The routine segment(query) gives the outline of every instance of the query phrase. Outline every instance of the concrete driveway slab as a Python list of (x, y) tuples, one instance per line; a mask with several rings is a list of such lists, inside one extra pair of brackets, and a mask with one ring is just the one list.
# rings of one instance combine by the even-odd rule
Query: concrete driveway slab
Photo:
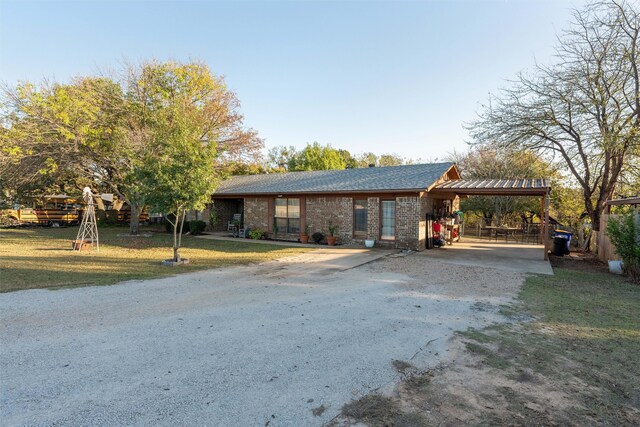
[[(42, 290), (22, 291), (0, 295), (0, 407), (3, 425), (151, 425), (320, 426), (334, 418), (345, 403), (368, 393), (390, 387), (401, 376), (392, 366), (394, 360), (406, 361), (421, 369), (447, 360), (447, 341), (456, 330), (486, 325), (499, 319), (495, 311), (475, 307), (476, 299), (447, 296), (441, 279), (434, 288), (426, 281), (382, 268), (380, 262), (361, 265), (379, 252), (337, 252), (330, 251), (261, 265), (218, 269), (153, 280), (129, 282), (107, 287), (89, 287), (54, 291)], [(317, 416), (312, 411), (322, 405), (328, 409)], [(511, 285), (515, 292), (521, 282), (515, 279)], [(505, 287), (505, 279), (492, 273), (501, 283)]]
[(451, 245), (420, 252), (424, 256), (449, 264), (484, 267), (517, 272), (553, 275), (553, 270), (549, 261), (543, 259), (544, 249), (543, 245), (536, 245), (512, 243), (507, 243), (475, 239), (464, 238), (461, 242), (455, 242)]

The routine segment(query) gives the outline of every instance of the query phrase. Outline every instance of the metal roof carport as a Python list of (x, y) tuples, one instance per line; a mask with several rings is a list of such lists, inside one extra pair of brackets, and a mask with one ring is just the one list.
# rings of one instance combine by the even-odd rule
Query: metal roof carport
[(461, 196), (481, 195), (490, 196), (541, 196), (541, 214), (540, 216), (542, 221), (541, 236), (544, 246), (544, 260), (548, 259), (548, 249), (549, 242), (548, 235), (550, 192), (551, 189), (546, 179), (461, 179), (457, 180), (450, 180), (439, 183), (433, 186), (428, 192), (438, 194), (445, 194)]

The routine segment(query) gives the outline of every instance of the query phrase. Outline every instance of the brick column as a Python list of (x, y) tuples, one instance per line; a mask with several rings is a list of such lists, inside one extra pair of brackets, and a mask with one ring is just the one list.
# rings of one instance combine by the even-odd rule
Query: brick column
[(367, 237), (369, 239), (373, 239), (378, 240), (380, 233), (380, 199), (377, 197), (368, 197), (368, 208), (367, 217), (368, 221), (367, 230), (368, 230)]

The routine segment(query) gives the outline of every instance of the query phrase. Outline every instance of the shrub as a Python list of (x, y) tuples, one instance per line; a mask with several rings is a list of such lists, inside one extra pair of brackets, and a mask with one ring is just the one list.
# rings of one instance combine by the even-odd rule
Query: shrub
[(325, 236), (321, 231), (320, 233), (319, 231), (312, 234), (311, 238), (315, 243), (319, 244), (325, 237)]
[(264, 231), (260, 229), (255, 229), (257, 230), (250, 230), (248, 234), (251, 239), (258, 240), (263, 239), (267, 236), (266, 235)]
[(332, 222), (330, 222), (328, 226), (329, 235), (331, 236), (335, 236), (338, 230), (338, 225)]
[(206, 223), (204, 221), (198, 220), (191, 220), (193, 221), (189, 221), (189, 231), (190, 229), (192, 235), (201, 235), (203, 231), (204, 231), (206, 227)]
[[(173, 233), (173, 225), (169, 221), (165, 219), (165, 228), (168, 233)], [(185, 220), (183, 228), (183, 233), (187, 233), (190, 231), (189, 224), (190, 222)], [(175, 222), (175, 215), (171, 214), (170, 214), (166, 216), (169, 219), (173, 222)], [(178, 232), (179, 230), (180, 224), (178, 224)]]
[(220, 219), (217, 211), (212, 207), (209, 218), (209, 224), (213, 227), (217, 225)]
[(607, 226), (607, 233), (618, 254), (622, 259), (624, 266), (624, 271), (631, 279), (635, 283), (640, 283), (640, 230), (636, 221), (634, 213), (630, 212), (617, 218), (610, 217)]

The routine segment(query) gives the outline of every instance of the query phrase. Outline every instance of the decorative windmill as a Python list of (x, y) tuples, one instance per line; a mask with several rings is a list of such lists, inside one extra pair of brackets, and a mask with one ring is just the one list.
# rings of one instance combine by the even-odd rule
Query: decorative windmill
[(99, 252), (99, 244), (97, 224), (95, 214), (95, 209), (93, 195), (89, 187), (85, 187), (83, 191), (83, 198), (86, 204), (86, 208), (84, 212), (74, 248), (77, 250), (81, 250), (86, 243), (91, 243), (92, 248), (93, 246)]

